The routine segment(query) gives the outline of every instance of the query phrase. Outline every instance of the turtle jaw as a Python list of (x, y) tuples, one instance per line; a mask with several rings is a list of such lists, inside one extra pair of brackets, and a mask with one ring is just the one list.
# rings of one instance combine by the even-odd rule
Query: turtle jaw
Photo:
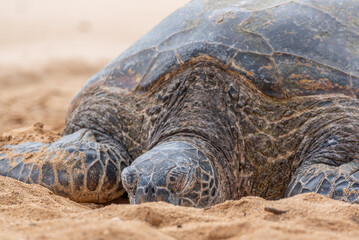
[(138, 158), (128, 167), (124, 169), (121, 176), (123, 185), (129, 196), (131, 204), (137, 204), (146, 202), (163, 201), (176, 205), (198, 207), (206, 207), (218, 202), (220, 194), (220, 189), (214, 168), (208, 158), (199, 150), (195, 147), (185, 142), (179, 141), (160, 144)]

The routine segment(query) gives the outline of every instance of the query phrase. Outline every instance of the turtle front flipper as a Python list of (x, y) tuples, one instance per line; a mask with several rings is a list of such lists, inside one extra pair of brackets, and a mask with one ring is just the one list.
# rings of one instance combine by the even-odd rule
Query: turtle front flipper
[(352, 203), (359, 203), (359, 160), (354, 160), (354, 161), (344, 164), (338, 167), (326, 165), (327, 164), (319, 164), (311, 165), (301, 169), (300, 170), (293, 179), (286, 192), (286, 198), (297, 194), (311, 192), (315, 192), (337, 200), (341, 200)]
[(125, 167), (129, 165), (130, 158), (125, 148), (118, 143), (110, 140), (105, 143), (97, 142), (93, 133), (90, 130), (82, 129), (72, 134), (67, 135), (52, 144), (48, 144), (29, 142), (17, 145), (8, 145), (3, 147), (0, 152), (0, 175), (10, 177), (26, 183), (39, 184), (51, 190), (55, 193), (61, 195), (66, 196), (78, 202), (104, 202), (112, 200), (122, 195), (124, 192), (121, 181), (121, 172)]
[[(302, 193), (313, 192), (330, 197), (337, 200), (341, 200), (352, 203), (359, 203), (359, 131), (358, 133), (359, 125), (358, 117), (353, 114), (350, 116), (342, 117), (338, 114), (335, 115), (337, 119), (329, 121), (330, 117), (321, 119), (329, 122), (324, 127), (319, 124), (320, 127), (312, 127), (312, 130), (308, 131), (310, 138), (304, 140), (297, 155), (301, 158), (301, 164), (294, 174), (285, 194), (287, 197)], [(320, 122), (316, 120), (316, 125)]]

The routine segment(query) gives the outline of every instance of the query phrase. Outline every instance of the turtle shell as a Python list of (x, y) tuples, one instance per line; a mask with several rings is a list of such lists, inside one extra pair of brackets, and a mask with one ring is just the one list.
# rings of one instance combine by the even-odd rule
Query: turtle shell
[(226, 65), (232, 70), (247, 77), (265, 95), (276, 98), (283, 98), (319, 94), (340, 93), (359, 98), (359, 0), (353, 0), (202, 0), (195, 0), (182, 7), (164, 20), (90, 79), (80, 93), (94, 86), (101, 84), (120, 87), (139, 92), (146, 92), (164, 75), (178, 69), (181, 65), (198, 56), (208, 56)]

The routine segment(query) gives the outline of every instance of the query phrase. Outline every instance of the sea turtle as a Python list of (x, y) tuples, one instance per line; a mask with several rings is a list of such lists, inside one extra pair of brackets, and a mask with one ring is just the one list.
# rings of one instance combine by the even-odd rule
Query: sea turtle
[(359, 188), (359, 0), (195, 0), (176, 11), (90, 79), (73, 100), (69, 109), (62, 138), (52, 144), (30, 143), (5, 146), (0, 154), (0, 175), (11, 177), (27, 183), (41, 184), (54, 192), (81, 202), (105, 202), (117, 198), (127, 191), (131, 203), (163, 201), (178, 205), (204, 207), (249, 195), (273, 199), (309, 192), (316, 192), (336, 199), (358, 203)]

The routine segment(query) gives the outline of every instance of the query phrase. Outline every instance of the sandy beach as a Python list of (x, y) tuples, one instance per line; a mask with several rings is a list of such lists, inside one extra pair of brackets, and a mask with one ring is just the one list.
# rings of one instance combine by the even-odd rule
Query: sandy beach
[[(126, 1), (107, 0), (103, 2), (78, 0), (68, 3), (64, 1), (26, 0), (0, 1), (0, 146), (28, 141), (52, 142), (60, 137), (64, 124), (67, 108), (72, 98), (89, 78), (170, 13), (187, 2), (187, 0), (167, 1), (163, 0), (149, 1), (142, 0)], [(162, 202), (137, 205), (129, 205), (126, 199), (110, 204), (80, 204), (55, 194), (41, 186), (25, 184), (9, 178), (0, 177), (0, 240), (81, 239), (229, 239), (359, 239), (359, 206), (337, 201), (315, 194), (306, 194), (275, 201), (270, 201), (257, 197), (248, 197), (234, 201), (230, 201), (205, 209), (199, 209), (174, 206)]]

